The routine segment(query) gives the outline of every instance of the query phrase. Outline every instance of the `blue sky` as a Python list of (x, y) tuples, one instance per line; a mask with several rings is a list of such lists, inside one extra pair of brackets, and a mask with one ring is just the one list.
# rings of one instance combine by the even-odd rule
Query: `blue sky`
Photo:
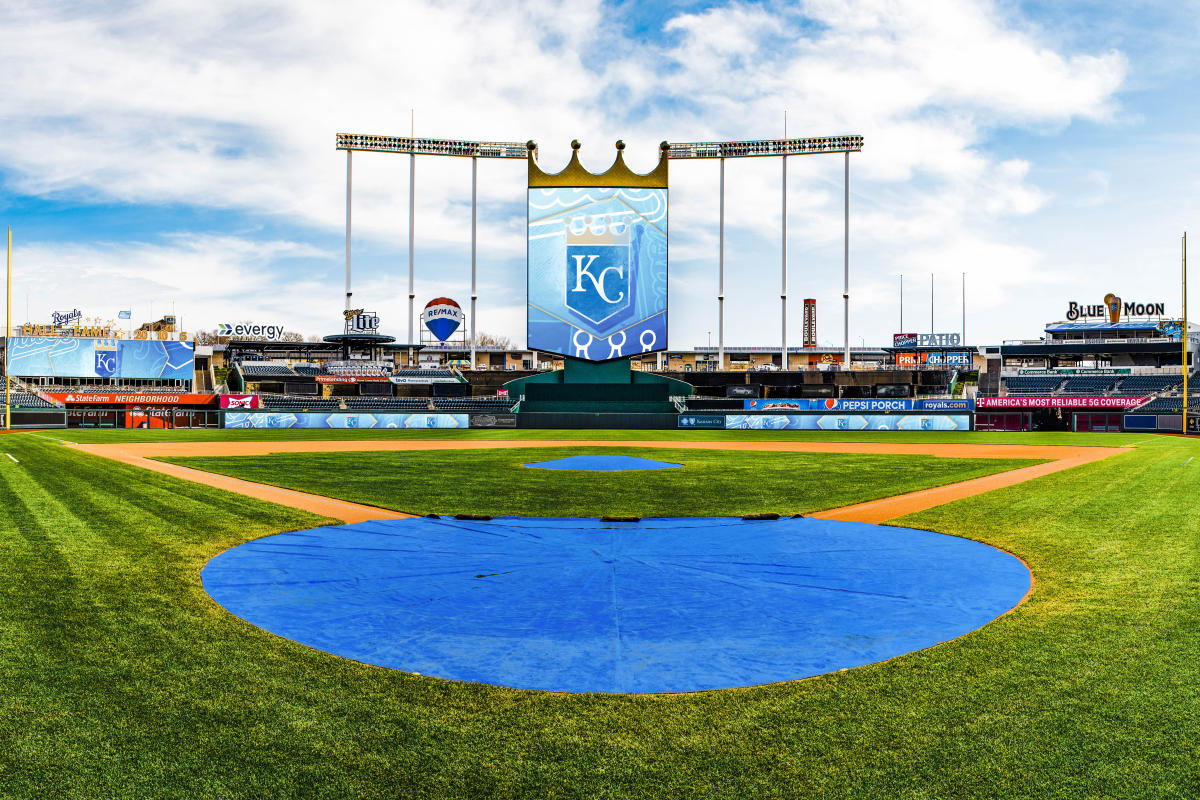
[[(905, 328), (928, 331), (930, 273), (935, 279), (934, 327), (940, 332), (961, 327), (961, 282), (966, 272), (968, 342), (982, 344), (1039, 335), (1044, 322), (1061, 319), (1069, 300), (1096, 303), (1108, 292), (1178, 310), (1179, 234), (1196, 225), (1198, 4), (955, 2), (617, 3), (181, 3), (7, 3), (0, 11), (0, 123), (0, 221), (15, 231), (15, 321), (46, 322), (52, 310), (76, 309), (105, 320), (130, 307), (139, 321), (173, 308), (190, 329), (237, 321), (280, 323), (314, 337), (337, 329), (342, 305), (345, 155), (333, 150), (335, 132), (389, 133), (538, 142), (546, 169), (566, 163), (571, 138), (581, 139), (585, 166), (606, 169), (620, 137), (635, 168), (651, 168), (659, 141), (779, 137), (786, 108), (791, 136), (861, 133), (866, 149), (851, 158), (851, 343), (884, 344), (899, 327), (898, 276), (905, 274)], [(727, 176), (727, 345), (779, 344), (780, 178), (776, 159), (730, 161)], [(841, 156), (789, 160), (789, 344), (799, 344), (801, 298), (817, 297), (819, 340), (841, 344)], [(355, 158), (354, 284), (356, 303), (380, 312), (385, 332), (407, 338), (407, 158), (363, 153)], [(716, 328), (717, 164), (674, 162), (671, 181), (671, 347), (702, 345)], [(524, 164), (480, 162), (480, 330), (524, 340)], [(418, 309), (435, 296), (469, 299), (469, 161), (423, 158), (417, 165), (416, 285)]]

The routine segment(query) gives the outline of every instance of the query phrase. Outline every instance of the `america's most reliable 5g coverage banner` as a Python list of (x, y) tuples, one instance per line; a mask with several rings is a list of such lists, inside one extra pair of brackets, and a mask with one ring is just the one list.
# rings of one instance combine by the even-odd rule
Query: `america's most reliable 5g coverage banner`
[(667, 188), (533, 187), (529, 188), (528, 279), (528, 345), (531, 349), (593, 361), (602, 361), (662, 350), (667, 347)]

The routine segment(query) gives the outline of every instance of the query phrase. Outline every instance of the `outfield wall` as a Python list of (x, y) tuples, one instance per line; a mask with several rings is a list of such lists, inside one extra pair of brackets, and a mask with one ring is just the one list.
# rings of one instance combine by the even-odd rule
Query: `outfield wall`
[(336, 412), (231, 412), (224, 413), (223, 427), (230, 428), (286, 429), (290, 428), (311, 429), (376, 429), (383, 428), (438, 429), (468, 428), (469, 423), (468, 414), (434, 413), (368, 413)]

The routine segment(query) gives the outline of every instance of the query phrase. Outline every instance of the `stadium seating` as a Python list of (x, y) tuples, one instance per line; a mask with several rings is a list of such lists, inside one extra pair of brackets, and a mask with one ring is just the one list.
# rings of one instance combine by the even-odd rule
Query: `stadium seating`
[[(1173, 397), (1166, 397), (1156, 398), (1141, 406), (1133, 410), (1137, 413), (1181, 413), (1183, 408), (1183, 400), (1182, 396), (1177, 396)], [(1196, 408), (1195, 401), (1200, 400), (1200, 398), (1189, 398), (1189, 409)]]
[(457, 378), (456, 374), (452, 370), (442, 369), (394, 369), (391, 374), (398, 377), (421, 378)]
[(1136, 375), (1125, 378), (1116, 389), (1115, 393), (1120, 395), (1137, 396), (1167, 391), (1180, 385), (1182, 381), (1182, 376), (1162, 375)]
[(1004, 379), (1004, 385), (1009, 395), (1045, 395), (1053, 393), (1064, 380), (1058, 376), (1015, 376)]
[(1062, 394), (1079, 395), (1106, 395), (1112, 388), (1119, 378), (1112, 376), (1076, 376), (1068, 379), (1062, 387)]
[[(19, 391), (10, 391), (12, 408), (24, 407), (25, 408), (53, 408), (53, 404), (46, 401), (31, 392)], [(5, 397), (4, 392), (0, 389), (0, 408), (4, 407), (4, 401)]]
[(285, 365), (277, 364), (267, 364), (249, 362), (238, 365), (242, 373), (248, 379), (298, 377), (293, 369)]

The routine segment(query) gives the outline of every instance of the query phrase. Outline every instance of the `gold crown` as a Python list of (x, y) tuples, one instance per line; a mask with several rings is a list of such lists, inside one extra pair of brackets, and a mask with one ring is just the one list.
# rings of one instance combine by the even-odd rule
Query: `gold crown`
[(659, 163), (651, 172), (643, 175), (634, 172), (628, 167), (623, 158), (624, 142), (619, 139), (616, 143), (617, 154), (613, 165), (603, 173), (597, 174), (589, 172), (579, 161), (578, 154), (581, 145), (578, 140), (571, 141), (572, 153), (570, 161), (562, 171), (552, 174), (542, 171), (536, 162), (537, 144), (531, 140), (526, 144), (529, 151), (528, 166), (529, 187), (593, 187), (668, 188), (668, 143), (664, 141), (659, 145)]
[(568, 245), (628, 245), (630, 240), (629, 222), (623, 217), (634, 216), (630, 212), (590, 215), (578, 214), (566, 219), (566, 237)]

